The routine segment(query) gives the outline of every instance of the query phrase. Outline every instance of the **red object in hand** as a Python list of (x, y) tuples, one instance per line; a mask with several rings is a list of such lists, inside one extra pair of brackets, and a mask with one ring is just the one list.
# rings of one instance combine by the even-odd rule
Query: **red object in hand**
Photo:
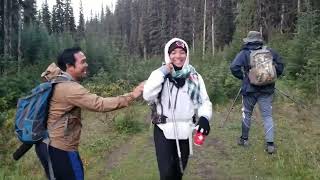
[(198, 146), (201, 146), (204, 142), (206, 136), (204, 135), (200, 132), (196, 132), (194, 136), (194, 144)]

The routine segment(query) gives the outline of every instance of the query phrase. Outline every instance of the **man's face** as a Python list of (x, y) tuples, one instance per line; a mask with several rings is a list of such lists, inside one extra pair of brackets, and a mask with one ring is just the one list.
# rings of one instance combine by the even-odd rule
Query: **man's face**
[(87, 69), (88, 65), (86, 61), (86, 57), (82, 51), (78, 51), (80, 52), (74, 54), (75, 62), (75, 66), (67, 65), (67, 71), (74, 79), (78, 81), (86, 77), (87, 75)]
[(175, 49), (171, 52), (169, 56), (171, 61), (175, 66), (179, 67), (183, 67), (184, 64), (186, 59), (187, 54), (186, 53), (182, 48), (177, 48)]

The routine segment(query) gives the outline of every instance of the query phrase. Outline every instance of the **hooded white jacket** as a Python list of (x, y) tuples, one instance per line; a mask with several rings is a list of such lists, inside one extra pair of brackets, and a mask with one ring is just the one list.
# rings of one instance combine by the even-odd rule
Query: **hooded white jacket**
[[(157, 106), (157, 112), (160, 116), (161, 112), (161, 106), (158, 101), (158, 95), (162, 88), (161, 99), (161, 103), (163, 107), (163, 115), (167, 117), (167, 123), (163, 124), (157, 124), (164, 134), (167, 139), (175, 139), (173, 118), (172, 116), (171, 109), (169, 109), (169, 97), (171, 93), (171, 108), (176, 107), (173, 112), (174, 116), (177, 126), (177, 131), (178, 139), (188, 139), (193, 130), (194, 126), (192, 122), (192, 118), (196, 113), (198, 117), (202, 116), (210, 120), (212, 116), (212, 105), (208, 96), (207, 93), (204, 82), (200, 74), (198, 74), (199, 83), (200, 87), (200, 95), (202, 100), (202, 104), (197, 107), (194, 105), (190, 97), (187, 92), (188, 90), (188, 85), (187, 83), (182, 87), (178, 90), (168, 79), (164, 82), (165, 73), (163, 69), (166, 67), (161, 67), (158, 69), (153, 71), (146, 82), (145, 81), (143, 96), (144, 99), (149, 102), (156, 102)], [(181, 39), (177, 38), (173, 38), (166, 44), (164, 52), (165, 56), (165, 62), (168, 63), (170, 62), (168, 51), (169, 46), (176, 41), (180, 41), (184, 43), (187, 49), (187, 54), (185, 63), (183, 67), (189, 64), (189, 51), (187, 43)], [(169, 89), (173, 88), (169, 95)], [(163, 83), (163, 90), (162, 87), (162, 82)], [(176, 102), (176, 106), (174, 105)]]

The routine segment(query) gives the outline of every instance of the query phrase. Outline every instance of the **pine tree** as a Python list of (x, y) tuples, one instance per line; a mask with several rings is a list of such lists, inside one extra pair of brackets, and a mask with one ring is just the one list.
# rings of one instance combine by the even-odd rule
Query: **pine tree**
[(53, 6), (52, 19), (52, 29), (54, 33), (60, 33), (64, 32), (65, 24), (63, 4), (63, 0), (56, 0), (56, 5)]
[(149, 27), (147, 23), (147, 16), (149, 13), (148, 8), (149, 4), (149, 0), (141, 0), (141, 7), (140, 5), (141, 11), (141, 17), (139, 20), (139, 35), (138, 39), (139, 43), (139, 54), (143, 56), (144, 60), (148, 59), (147, 58), (148, 51), (147, 50), (149, 40), (149, 36), (148, 31), (149, 33)]
[(36, 17), (35, 24), (36, 22), (37, 26), (40, 26), (42, 23), (42, 15), (41, 11), (38, 11), (38, 13)]
[[(178, 7), (179, 9), (179, 3), (176, 1), (167, 0), (163, 6), (162, 4), (161, 12), (162, 10), (161, 14), (164, 14), (165, 18), (165, 19), (161, 18), (162, 24), (166, 24), (163, 26), (165, 29), (162, 29), (162, 32), (168, 34), (167, 37), (163, 36), (162, 37), (162, 38), (166, 38), (162, 40), (164, 44), (170, 39), (173, 37), (179, 36), (178, 35), (179, 31), (178, 24), (179, 26), (178, 16), (179, 18), (179, 13), (177, 10)], [(180, 11), (181, 13), (183, 12), (181, 11)], [(182, 3), (181, 1), (180, 3)], [(181, 15), (180, 17), (182, 17)], [(166, 28), (167, 30), (165, 30)], [(164, 20), (164, 23), (163, 22)]]
[(8, 17), (8, 11), (7, 13), (8, 7), (8, 0), (3, 0), (3, 12), (2, 19), (3, 23), (2, 21), (3, 25), (2, 23), (3, 33), (3, 53), (4, 57), (10, 56), (9, 55), (9, 32), (8, 28), (9, 24)]
[(52, 11), (52, 17), (51, 21), (52, 19), (51, 23), (52, 21), (52, 27), (51, 25), (52, 29), (52, 32), (57, 33), (59, 32), (59, 25), (57, 19), (56, 9), (57, 9), (55, 5), (54, 4)]
[(167, 8), (171, 8), (169, 6), (169, 1), (167, 0), (163, 0), (162, 2), (161, 0), (158, 8), (160, 9), (160, 19), (161, 17), (160, 24), (160, 39), (159, 43), (161, 43), (161, 47), (164, 47), (165, 43), (169, 40), (170, 36), (170, 25), (169, 27), (170, 21), (169, 16), (170, 10)]
[(16, 15), (17, 23), (17, 64), (18, 68), (17, 71), (19, 75), (20, 75), (22, 67), (22, 58), (21, 43), (21, 39), (22, 23), (21, 9), (21, 5), (17, 0), (17, 11)]
[(191, 30), (190, 28), (190, 31), (194, 30), (193, 37), (193, 43), (192, 43), (194, 47), (200, 47), (200, 46), (203, 42), (202, 43), (203, 35), (203, 22), (204, 6), (204, 2), (203, 0), (199, 1), (194, 0), (192, 1), (193, 15), (193, 20), (192, 18), (193, 26)]
[(104, 33), (106, 37), (106, 39), (110, 39), (114, 33), (115, 32), (114, 28), (115, 30), (115, 24), (114, 17), (111, 11), (107, 5), (105, 8), (105, 13), (104, 13), (105, 15), (102, 22), (103, 30)]
[(162, 3), (161, 2), (160, 0), (151, 0), (153, 1), (149, 1), (149, 7), (148, 13), (149, 11), (149, 15), (147, 18), (148, 31), (148, 47), (147, 45), (148, 51), (152, 54), (161, 54), (162, 50), (162, 46), (163, 40), (161, 40), (161, 9), (157, 6)]
[(181, 23), (182, 21), (181, 28), (181, 38), (185, 40), (188, 44), (190, 48), (191, 47), (192, 39), (192, 31), (191, 27), (193, 22), (193, 13), (192, 0), (187, 0), (183, 1), (180, 2), (184, 2), (182, 4), (183, 7), (181, 9), (180, 13), (182, 13), (181, 16)]
[[(3, 52), (3, 48), (2, 50), (3, 46), (3, 42), (4, 36), (3, 37), (4, 33), (3, 25), (4, 15), (3, 17), (4, 13), (4, 0), (0, 0), (0, 54), (4, 53)], [(0, 73), (1, 75), (1, 71)]]
[(51, 17), (48, 5), (47, 0), (46, 0), (42, 6), (42, 21), (48, 32), (50, 33), (52, 32), (51, 23)]
[(80, 0), (79, 15), (79, 23), (77, 29), (79, 38), (80, 37), (84, 37), (85, 35), (85, 23), (84, 19), (83, 10), (82, 1)]
[(216, 23), (216, 29), (217, 33), (216, 40), (217, 43), (216, 44), (219, 49), (223, 50), (224, 46), (228, 44), (232, 41), (233, 33), (235, 29), (234, 24), (234, 15), (233, 10), (234, 8), (231, 0), (223, 0), (225, 1), (221, 2), (221, 7), (219, 4), (218, 8), (216, 5), (217, 10), (217, 14), (215, 15)]
[(37, 12), (36, 7), (36, 1), (34, 0), (25, 0), (23, 4), (23, 14), (24, 24), (29, 25), (33, 22), (35, 21)]
[(75, 22), (73, 13), (73, 9), (71, 5), (71, 0), (66, 0), (64, 5), (64, 9), (65, 8), (63, 13), (64, 19), (63, 24), (64, 22), (64, 30), (70, 32), (75, 32), (76, 28), (75, 27)]
[(105, 16), (104, 12), (103, 3), (101, 6), (100, 20), (101, 24), (104, 20)]
[(135, 1), (137, 2), (132, 2), (131, 7), (131, 28), (129, 38), (130, 36), (129, 43), (129, 53), (132, 54), (137, 54), (139, 46), (138, 45), (139, 24), (140, 26), (139, 22), (141, 14), (141, 13), (139, 10), (139, 2)]
[(12, 22), (9, 23), (11, 27), (10, 30), (11, 43), (10, 52), (12, 56), (16, 59), (18, 56), (17, 44), (18, 42), (18, 37), (17, 37), (19, 29), (19, 21), (21, 18), (21, 14), (20, 7), (21, 7), (18, 0), (11, 0), (10, 18), (10, 21)]

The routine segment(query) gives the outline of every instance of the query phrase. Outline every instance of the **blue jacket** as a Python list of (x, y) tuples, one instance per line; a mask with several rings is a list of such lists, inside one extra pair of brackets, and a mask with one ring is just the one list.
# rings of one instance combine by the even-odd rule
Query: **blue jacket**
[[(266, 85), (264, 86), (258, 86), (250, 84), (249, 79), (247, 74), (248, 74), (250, 67), (250, 50), (255, 50), (263, 48), (263, 44), (258, 42), (254, 42), (256, 43), (248, 43), (244, 45), (242, 49), (237, 55), (233, 61), (230, 66), (230, 69), (233, 75), (238, 78), (242, 80), (242, 84), (241, 91), (242, 95), (248, 95), (248, 93), (254, 93), (256, 92), (272, 94), (274, 91), (275, 83)], [(275, 51), (270, 48), (268, 48), (271, 52), (273, 56), (273, 58), (278, 78), (283, 72), (284, 66), (281, 58)]]

